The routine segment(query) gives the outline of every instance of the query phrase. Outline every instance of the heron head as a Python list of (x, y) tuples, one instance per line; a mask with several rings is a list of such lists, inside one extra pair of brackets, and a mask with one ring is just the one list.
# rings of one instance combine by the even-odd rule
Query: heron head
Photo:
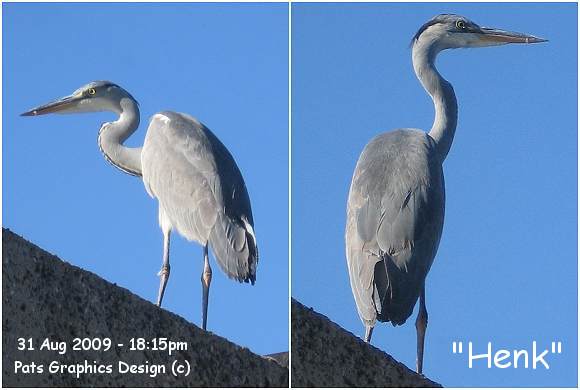
[(83, 86), (72, 93), (72, 94), (40, 106), (34, 108), (20, 115), (23, 116), (34, 116), (47, 114), (51, 113), (64, 114), (83, 113), (87, 112), (110, 111), (119, 113), (122, 111), (121, 102), (125, 99), (129, 99), (136, 103), (136, 100), (125, 90), (112, 82), (106, 81), (94, 81)]
[(511, 43), (536, 43), (548, 41), (544, 39), (530, 35), (492, 28), (482, 27), (462, 16), (453, 14), (441, 14), (431, 19), (420, 28), (413, 38), (412, 45), (425, 44), (437, 51), (453, 48), (467, 48), (493, 46)]

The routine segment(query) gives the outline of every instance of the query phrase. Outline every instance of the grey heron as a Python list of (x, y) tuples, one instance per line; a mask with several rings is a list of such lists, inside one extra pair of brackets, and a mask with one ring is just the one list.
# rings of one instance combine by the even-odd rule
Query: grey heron
[(400, 129), (378, 135), (366, 145), (359, 158), (352, 178), (347, 205), (346, 252), (350, 282), (359, 315), (365, 327), (365, 341), (370, 342), (376, 321), (391, 322), (393, 326), (404, 324), (411, 315), (417, 301), (420, 305), (416, 321), (417, 343), (416, 371), (422, 374), (424, 343), (428, 317), (425, 300), (425, 279), (431, 267), (439, 245), (444, 222), (445, 196), (444, 178), (442, 165), (451, 147), (456, 129), (458, 108), (455, 94), (451, 84), (442, 77), (435, 67), (436, 56), (444, 49), (485, 47), (513, 43), (539, 43), (547, 40), (530, 35), (482, 27), (462, 16), (450, 14), (443, 14), (434, 17), (422, 26), (412, 39), (412, 60), (415, 73), (425, 90), (432, 98), (435, 110), (435, 118), (431, 129), (427, 132), (415, 129)]
[(255, 282), (258, 253), (250, 200), (242, 175), (233, 157), (224, 145), (209, 129), (196, 119), (186, 114), (168, 111), (157, 113), (151, 119), (144, 142), (143, 147), (133, 148), (124, 146), (124, 142), (137, 130), (141, 118), (137, 101), (125, 90), (110, 81), (95, 81), (79, 88), (70, 95), (27, 111), (21, 116), (34, 116), (52, 113), (65, 114), (104, 111), (110, 111), (120, 115), (116, 121), (104, 123), (98, 132), (98, 146), (106, 160), (125, 173), (142, 178), (146, 190), (159, 204), (159, 224), (163, 233), (163, 257), (157, 301), (157, 306), (161, 305), (170, 273), (169, 253), (171, 232), (175, 230), (189, 241), (196, 241), (203, 246), (204, 265), (201, 278), (202, 286), (202, 328), (206, 330), (209, 293), (212, 276), (212, 270), (209, 262), (208, 247), (211, 246), (215, 259), (227, 276), (240, 282)]

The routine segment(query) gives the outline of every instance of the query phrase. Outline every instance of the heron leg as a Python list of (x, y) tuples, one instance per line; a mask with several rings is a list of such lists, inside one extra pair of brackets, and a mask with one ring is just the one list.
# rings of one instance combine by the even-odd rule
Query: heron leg
[(375, 326), (366, 325), (365, 339), (363, 340), (367, 343), (370, 343), (374, 327)]
[(423, 366), (424, 344), (425, 336), (428, 320), (428, 314), (426, 309), (425, 300), (425, 288), (423, 287), (421, 291), (420, 299), (420, 303), (418, 315), (415, 323), (417, 332), (417, 372), (422, 375)]
[(212, 276), (212, 271), (209, 263), (208, 250), (208, 242), (204, 247), (204, 267), (203, 272), (201, 276), (202, 288), (202, 329), (206, 331), (207, 323), (207, 315), (209, 295), (209, 290), (211, 282)]
[(162, 267), (158, 274), (160, 277), (160, 283), (157, 302), (157, 306), (160, 307), (162, 302), (165, 290), (170, 274), (169, 254), (170, 244), (170, 230), (163, 231), (164, 237), (164, 247), (163, 262)]

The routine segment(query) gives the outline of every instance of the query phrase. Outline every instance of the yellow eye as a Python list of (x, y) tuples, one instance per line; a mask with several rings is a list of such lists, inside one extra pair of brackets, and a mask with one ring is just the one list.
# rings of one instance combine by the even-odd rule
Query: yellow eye
[(94, 88), (89, 88), (87, 91), (89, 95), (95, 95), (96, 91)]
[(462, 29), (466, 28), (465, 27), (465, 22), (462, 20), (458, 20), (456, 23), (457, 28)]

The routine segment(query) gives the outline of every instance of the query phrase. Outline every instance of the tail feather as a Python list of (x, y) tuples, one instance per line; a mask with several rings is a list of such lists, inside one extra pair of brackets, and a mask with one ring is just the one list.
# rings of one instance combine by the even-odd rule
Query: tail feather
[(256, 279), (256, 271), (258, 259), (258, 252), (256, 240), (253, 228), (244, 216), (239, 220), (235, 220), (220, 212), (210, 234), (209, 242), (215, 257), (220, 267), (227, 275), (227, 276), (240, 282), (249, 282), (254, 284)]
[(420, 293), (424, 278), (424, 275), (413, 267), (411, 269), (399, 268), (393, 261), (391, 257), (385, 254), (382, 260), (376, 263), (374, 270), (374, 287), (373, 298), (377, 314), (377, 319), (381, 322), (390, 322), (394, 325), (403, 325), (411, 315)]

